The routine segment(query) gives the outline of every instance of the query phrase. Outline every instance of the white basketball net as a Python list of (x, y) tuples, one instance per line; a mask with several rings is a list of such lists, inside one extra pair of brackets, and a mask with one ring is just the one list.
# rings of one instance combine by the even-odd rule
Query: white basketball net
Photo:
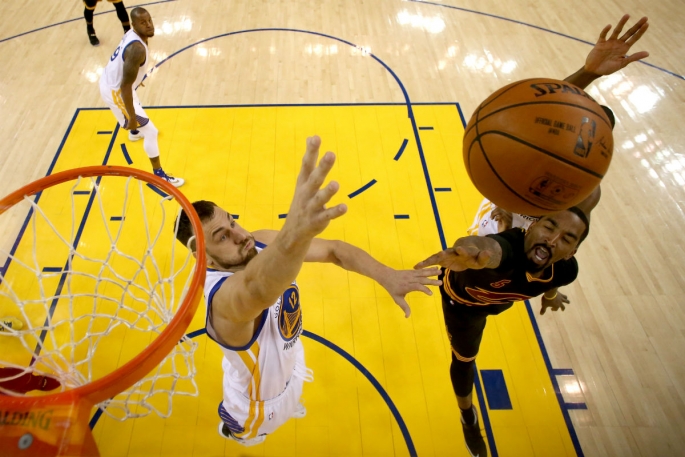
[[(133, 177), (104, 176), (78, 179), (43, 190), (36, 205), (36, 197), (27, 197), (0, 217), (2, 221), (16, 225), (30, 213), (25, 231), (14, 248), (16, 236), (0, 248), (0, 253), (9, 259), (9, 267), (0, 271), (0, 318), (12, 317), (22, 322), (23, 328), (17, 331), (0, 323), (0, 367), (20, 368), (24, 373), (47, 374), (59, 380), (65, 390), (86, 384), (110, 373), (137, 355), (162, 332), (173, 318), (184, 298), (194, 273), (195, 263), (189, 250), (176, 248), (174, 221), (180, 207), (172, 197), (162, 196), (146, 183)], [(129, 389), (100, 405), (107, 415), (120, 420), (155, 413), (163, 417), (171, 415), (172, 395), (196, 395), (194, 354), (197, 344), (185, 336), (156, 369)], [(2, 394), (18, 395), (10, 390), (0, 387)], [(11, 379), (0, 374), (0, 382)]]

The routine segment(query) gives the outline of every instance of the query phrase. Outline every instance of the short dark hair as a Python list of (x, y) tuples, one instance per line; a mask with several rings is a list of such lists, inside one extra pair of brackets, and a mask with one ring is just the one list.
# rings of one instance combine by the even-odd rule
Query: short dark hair
[(609, 119), (611, 124), (612, 130), (614, 129), (616, 120), (615, 121), (615, 116), (613, 112), (608, 106), (604, 105), (600, 105), (600, 106), (603, 110)]
[(585, 229), (581, 235), (577, 245), (579, 245), (583, 242), (588, 235), (589, 231), (590, 224), (589, 219), (585, 213), (579, 208), (574, 206), (566, 210), (572, 212), (578, 216), (585, 225)]
[[(190, 219), (183, 208), (177, 219), (174, 228), (177, 240), (181, 242), (184, 246), (188, 246), (188, 240), (194, 235)], [(201, 200), (191, 203), (202, 223), (209, 221), (214, 217), (214, 210), (219, 206), (210, 201)], [(191, 245), (191, 250), (195, 252), (195, 244), (194, 241)]]

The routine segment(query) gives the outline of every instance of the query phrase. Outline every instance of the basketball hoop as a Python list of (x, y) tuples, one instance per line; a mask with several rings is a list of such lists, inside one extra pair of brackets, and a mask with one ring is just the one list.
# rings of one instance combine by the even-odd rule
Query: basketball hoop
[[(60, 172), (35, 181), (0, 200), (0, 216), (12, 211), (27, 216), (18, 240), (13, 245), (4, 268), (0, 268), (0, 313), (14, 312), (26, 323), (22, 329), (4, 329), (0, 341), (3, 346), (0, 367), (20, 368), (26, 373), (49, 375), (61, 381), (61, 388), (45, 395), (35, 391), (22, 395), (0, 387), (0, 447), (3, 456), (66, 456), (99, 455), (88, 424), (93, 406), (122, 413), (108, 413), (119, 419), (142, 416), (154, 411), (163, 416), (170, 415), (172, 394), (196, 395), (193, 355), (196, 344), (183, 336), (198, 306), (205, 275), (205, 253), (201, 222), (191, 204), (181, 192), (164, 180), (137, 169), (113, 166), (94, 166)], [(191, 250), (176, 249), (174, 220), (181, 207), (190, 218), (197, 244), (197, 259), (193, 263)], [(130, 335), (147, 344), (138, 354), (124, 355)], [(62, 254), (61, 267), (49, 263)], [(191, 384), (188, 392), (179, 392), (179, 385)], [(118, 348), (122, 355), (113, 357), (110, 350)], [(180, 208), (167, 217), (172, 204)], [(71, 213), (64, 204), (71, 200)], [(54, 294), (47, 289), (56, 283)], [(160, 402), (153, 396), (161, 393)]]

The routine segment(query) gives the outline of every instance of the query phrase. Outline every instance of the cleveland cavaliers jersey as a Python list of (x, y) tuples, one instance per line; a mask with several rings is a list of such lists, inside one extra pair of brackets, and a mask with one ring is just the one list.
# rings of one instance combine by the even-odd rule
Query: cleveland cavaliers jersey
[(124, 53), (126, 49), (131, 43), (136, 41), (141, 43), (144, 47), (145, 51), (145, 60), (138, 70), (137, 76), (132, 88), (135, 88), (141, 83), (145, 75), (148, 62), (148, 47), (138, 35), (132, 29), (125, 33), (119, 45), (114, 52), (104, 70), (100, 79), (100, 85), (117, 92), (120, 88), (123, 77), (124, 69)]
[(576, 279), (578, 272), (578, 264), (574, 256), (567, 260), (560, 260), (545, 268), (539, 277), (534, 277), (526, 270), (527, 258), (524, 246), (525, 231), (520, 228), (513, 228), (494, 235), (486, 235), (499, 243), (502, 249), (501, 265), (493, 269), (487, 268), (475, 270), (469, 269), (457, 272), (443, 267), (439, 277), (444, 283), (440, 287), (441, 295), (450, 305), (487, 306), (490, 314), (496, 314), (510, 307), (514, 301), (522, 301), (542, 294), (549, 290), (570, 284)]
[(234, 274), (230, 272), (207, 269), (204, 292), (207, 305), (206, 331), (209, 337), (220, 345), (224, 356), (223, 365), (226, 381), (231, 388), (240, 392), (252, 401), (263, 401), (274, 398), (283, 392), (295, 370), (298, 353), (302, 353), (303, 347), (299, 337), (302, 332), (302, 318), (298, 286), (294, 281), (283, 293), (273, 305), (262, 312), (257, 330), (250, 341), (242, 347), (233, 347), (220, 342), (209, 318), (211, 311), (213, 297), (227, 278)]

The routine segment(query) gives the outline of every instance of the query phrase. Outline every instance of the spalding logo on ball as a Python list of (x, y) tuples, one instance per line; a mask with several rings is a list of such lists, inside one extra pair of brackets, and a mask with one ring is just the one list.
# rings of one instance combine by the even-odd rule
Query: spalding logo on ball
[(467, 125), (463, 145), (464, 162), (472, 182), (485, 197), (508, 211), (534, 216), (538, 216), (566, 209), (584, 200), (600, 183), (610, 164), (613, 148), (612, 126), (607, 115), (597, 102), (583, 90), (564, 81), (538, 78), (519, 81), (501, 88), (480, 104)]

